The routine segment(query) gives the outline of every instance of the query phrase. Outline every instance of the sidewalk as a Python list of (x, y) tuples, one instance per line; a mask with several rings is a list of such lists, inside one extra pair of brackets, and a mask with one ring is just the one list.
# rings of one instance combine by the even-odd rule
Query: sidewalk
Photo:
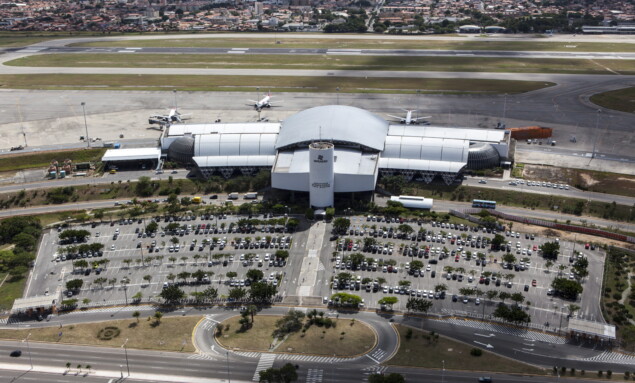
[[(65, 376), (76, 376), (83, 377), (88, 376), (110, 378), (112, 383), (121, 382), (128, 380), (142, 380), (156, 382), (185, 383), (224, 383), (228, 381), (224, 379), (200, 378), (180, 376), (172, 376), (160, 374), (154, 374), (132, 373), (128, 376), (120, 371), (98, 370), (92, 370), (89, 372), (82, 370), (81, 374), (77, 369), (72, 368), (70, 369), (46, 366), (42, 366), (34, 365), (32, 370), (28, 365), (5, 363), (0, 363), (0, 369), (17, 371), (23, 373), (33, 372), (53, 374)], [(241, 381), (232, 378), (231, 381), (238, 383), (251, 383), (251, 381)]]

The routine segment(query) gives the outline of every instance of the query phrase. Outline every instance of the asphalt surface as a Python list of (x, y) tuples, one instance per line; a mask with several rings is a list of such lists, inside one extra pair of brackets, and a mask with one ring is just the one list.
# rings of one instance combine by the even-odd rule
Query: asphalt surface
[(598, 59), (635, 60), (635, 53), (625, 52), (577, 52), (555, 51), (504, 51), (482, 50), (437, 50), (415, 49), (336, 49), (320, 48), (316, 49), (306, 48), (228, 48), (168, 47), (130, 47), (126, 48), (118, 47), (64, 47), (40, 45), (36, 48), (15, 48), (6, 49), (5, 52), (30, 53), (37, 48), (37, 54), (66, 53), (124, 53), (177, 54), (216, 54), (237, 53), (251, 55), (344, 55), (371, 56), (395, 56), (442, 57), (446, 56), (470, 57), (522, 58), (575, 59)]

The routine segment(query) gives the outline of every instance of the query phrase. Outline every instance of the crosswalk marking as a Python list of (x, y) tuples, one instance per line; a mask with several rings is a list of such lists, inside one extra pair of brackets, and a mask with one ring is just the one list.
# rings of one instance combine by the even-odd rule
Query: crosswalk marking
[(306, 383), (318, 383), (322, 382), (323, 374), (323, 370), (321, 369), (308, 369)]
[(204, 354), (200, 353), (202, 354), (195, 354), (188, 356), (187, 360), (188, 359), (203, 360), (216, 360), (216, 358), (208, 354)]
[(503, 334), (516, 336), (532, 340), (542, 341), (547, 343), (560, 344), (566, 343), (565, 338), (539, 332), (516, 328), (513, 328), (496, 324), (470, 320), (466, 320), (454, 318), (440, 320), (435, 318), (433, 320), (460, 326), (469, 327), (481, 330), (488, 331), (498, 332)]
[(609, 363), (622, 364), (626, 364), (635, 365), (635, 356), (630, 355), (626, 354), (613, 352), (609, 351), (605, 351), (600, 354), (596, 356), (580, 359), (586, 361), (592, 361)]
[(368, 381), (368, 376), (374, 374), (384, 374), (387, 368), (387, 366), (382, 366), (376, 365), (374, 366), (368, 367), (363, 369), (364, 373), (364, 377), (363, 381)]
[(272, 367), (274, 362), (276, 358), (276, 354), (266, 353), (261, 354), (261, 355), (252, 380), (257, 382), (260, 381), (260, 377), (259, 372), (262, 371), (267, 370), (267, 369)]
[[(297, 361), (306, 362), (321, 363), (330, 364), (335, 363), (348, 362), (353, 361), (359, 359), (359, 357), (353, 358), (343, 358), (322, 356), (310, 355), (286, 354), (277, 354), (278, 358), (287, 361)], [(235, 352), (235, 354), (243, 357), (254, 358), (259, 358), (262, 354), (258, 352)]]

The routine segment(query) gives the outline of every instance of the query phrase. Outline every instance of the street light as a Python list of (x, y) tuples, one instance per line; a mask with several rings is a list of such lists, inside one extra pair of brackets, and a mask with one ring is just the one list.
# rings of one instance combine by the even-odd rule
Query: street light
[(177, 90), (175, 89), (173, 89), (174, 101), (175, 111), (178, 110), (177, 95)]
[(444, 364), (444, 360), (442, 360), (442, 383), (444, 383), (444, 375), (445, 369)]
[(226, 353), (226, 361), (227, 371), (228, 383), (231, 383), (230, 371), (229, 367), (228, 352), (227, 350)]
[(27, 343), (27, 349), (29, 354), (29, 358), (31, 369), (32, 371), (33, 367), (32, 357), (31, 355), (29, 342), (29, 338), (31, 335), (31, 333), (29, 333), (25, 339), (22, 341)]
[[(126, 345), (129, 339), (127, 338), (122, 346), (121, 346), (124, 350), (126, 362), (127, 370), (127, 376), (130, 376), (130, 371), (129, 362), (128, 358)], [(124, 367), (122, 366), (120, 365), (120, 367)], [(123, 373), (122, 374), (123, 376)]]
[(81, 107), (82, 105), (84, 119), (85, 125), (85, 132), (86, 136), (85, 139), (87, 143), (87, 148), (90, 148), (90, 140), (88, 136), (87, 123), (85, 106), (85, 102), (81, 102)]

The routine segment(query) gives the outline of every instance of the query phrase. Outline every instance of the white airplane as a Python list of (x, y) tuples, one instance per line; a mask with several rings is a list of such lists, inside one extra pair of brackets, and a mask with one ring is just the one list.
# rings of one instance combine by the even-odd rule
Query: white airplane
[(184, 115), (180, 113), (175, 109), (170, 109), (168, 115), (154, 115), (149, 117), (149, 124), (154, 124), (165, 125), (175, 123), (180, 123), (190, 118), (189, 115)]
[(412, 113), (416, 111), (417, 110), (409, 110), (403, 109), (406, 113), (405, 119), (404, 117), (402, 117), (391, 115), (387, 115), (390, 117), (397, 119), (402, 124), (410, 125), (411, 124), (415, 124), (419, 123), (419, 120), (424, 120), (423, 123), (426, 123), (425, 119), (428, 119), (432, 116), (417, 117), (412, 117)]
[(264, 108), (270, 108), (275, 106), (271, 104), (271, 100), (272, 96), (271, 96), (270, 92), (268, 92), (265, 97), (258, 101), (254, 100), (248, 100), (253, 104), (247, 104), (251, 106), (252, 106), (257, 110), (259, 111)]

